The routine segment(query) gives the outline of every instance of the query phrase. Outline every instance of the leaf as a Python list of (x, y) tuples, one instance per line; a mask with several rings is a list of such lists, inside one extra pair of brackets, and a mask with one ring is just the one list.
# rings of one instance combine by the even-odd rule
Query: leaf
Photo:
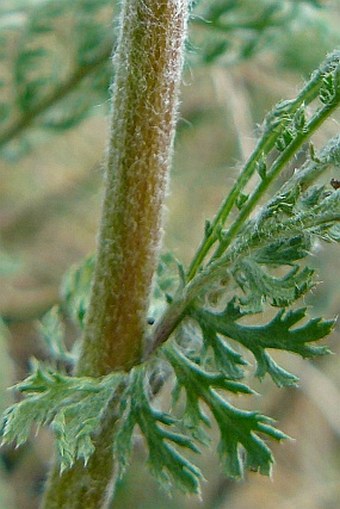
[[(232, 62), (251, 57), (263, 49), (273, 45), (272, 31), (274, 26), (277, 33), (283, 32), (295, 22), (297, 18), (302, 18), (304, 14), (303, 7), (297, 1), (269, 2), (265, 0), (257, 0), (256, 5), (251, 1), (240, 2), (236, 0), (220, 1), (197, 0), (190, 2), (193, 8), (192, 23), (195, 29), (197, 24), (199, 28), (204, 27), (208, 35), (205, 39), (209, 42), (202, 48), (202, 37), (200, 37), (200, 30), (197, 31), (197, 38), (200, 44), (200, 55), (203, 62), (209, 61), (210, 54), (225, 57)], [(316, 8), (316, 0), (308, 2)], [(193, 29), (193, 37), (196, 37), (196, 31)]]
[[(237, 352), (230, 346), (226, 340), (222, 340), (212, 328), (206, 327), (204, 322), (202, 320), (200, 323), (204, 340), (205, 349), (210, 348), (213, 350), (214, 354), (215, 365), (218, 370), (232, 380), (242, 379), (244, 376), (244, 372), (241, 367), (248, 365), (248, 362), (243, 358), (241, 354)], [(204, 357), (204, 351), (202, 353)]]
[(65, 309), (76, 325), (77, 324), (81, 329), (84, 325), (85, 314), (88, 308), (89, 302), (92, 278), (93, 278), (95, 260), (94, 256), (89, 256), (78, 265), (71, 268), (64, 277), (61, 288), (61, 293)]
[(236, 202), (236, 205), (239, 210), (241, 210), (243, 206), (244, 206), (248, 199), (248, 195), (244, 194), (241, 193), (238, 198)]
[(80, 96), (75, 98), (73, 101), (67, 100), (64, 101), (57, 110), (48, 111), (43, 117), (42, 122), (42, 126), (45, 128), (57, 131), (62, 131), (76, 126), (84, 119), (88, 116), (91, 105), (82, 100), (84, 98)]
[(111, 374), (98, 379), (83, 377), (71, 377), (54, 372), (47, 368), (36, 364), (34, 372), (27, 379), (14, 387), (25, 395), (25, 399), (9, 407), (3, 416), (1, 426), (3, 444), (14, 442), (19, 446), (26, 442), (29, 437), (32, 426), (36, 425), (37, 427), (49, 425), (55, 433), (60, 462), (60, 470), (62, 471), (71, 467), (77, 459), (81, 459), (86, 464), (94, 450), (93, 441), (93, 434), (98, 430), (102, 417), (122, 380), (122, 374)]
[(230, 46), (230, 42), (228, 40), (224, 39), (223, 40), (213, 41), (210, 42), (205, 49), (204, 55), (203, 59), (205, 64), (211, 64), (215, 62), (221, 56), (226, 53), (226, 52)]
[(310, 344), (328, 335), (334, 326), (334, 320), (326, 321), (315, 317), (299, 327), (293, 327), (307, 316), (305, 308), (290, 311), (280, 310), (271, 321), (263, 325), (242, 325), (237, 321), (246, 315), (237, 304), (235, 297), (227, 306), (222, 313), (215, 313), (202, 309), (195, 309), (191, 310), (191, 316), (196, 319), (202, 328), (202, 331), (209, 330), (211, 334), (219, 334), (238, 342), (253, 353), (257, 363), (256, 375), (262, 379), (267, 372), (278, 386), (293, 385), (297, 383), (297, 378), (280, 367), (272, 358), (266, 350), (275, 349), (293, 352), (305, 358), (310, 358), (320, 355), (329, 354), (329, 349), (325, 346), (318, 346)]
[(294, 266), (288, 273), (281, 277), (275, 277), (271, 275), (250, 258), (243, 258), (236, 266), (233, 272), (234, 278), (244, 293), (246, 297), (240, 297), (239, 302), (243, 310), (248, 312), (255, 313), (262, 311), (264, 302), (268, 300), (272, 306), (279, 307), (287, 307), (313, 287), (313, 283), (312, 278), (314, 271), (306, 267), (300, 271), (298, 266)]
[[(177, 348), (172, 345), (167, 346), (162, 349), (173, 367), (178, 385), (186, 394), (187, 403), (184, 416), (186, 421), (196, 426), (201, 426), (209, 422), (199, 406), (202, 400), (210, 409), (218, 425), (220, 432), (220, 440), (218, 448), (225, 472), (229, 477), (238, 478), (243, 477), (244, 469), (249, 468), (260, 472), (266, 475), (270, 475), (273, 458), (270, 450), (258, 433), (266, 435), (278, 440), (285, 439), (286, 435), (273, 427), (271, 419), (258, 413), (241, 410), (228, 403), (215, 389), (238, 393), (252, 394), (251, 390), (243, 384), (237, 382), (229, 381), (224, 375), (208, 373), (192, 362)], [(246, 454), (245, 460), (241, 453), (241, 447)]]
[(60, 360), (66, 362), (70, 362), (74, 363), (74, 357), (67, 349), (64, 343), (65, 330), (60, 315), (59, 306), (54, 306), (44, 315), (39, 324), (39, 331), (47, 346), (50, 354), (56, 361)]
[(14, 368), (12, 360), (9, 355), (8, 348), (9, 343), (10, 345), (10, 333), (2, 319), (0, 317), (0, 351), (1, 355), (0, 360), (0, 392), (1, 395), (0, 400), (0, 412), (1, 414), (10, 403), (11, 399), (7, 391), (5, 390), (8, 385), (8, 380), (13, 379), (14, 375)]
[(199, 483), (202, 476), (199, 470), (178, 451), (178, 447), (189, 449), (194, 452), (198, 452), (197, 448), (190, 437), (171, 430), (171, 426), (176, 422), (174, 418), (153, 408), (146, 390), (145, 368), (134, 368), (131, 373), (129, 379), (129, 385), (124, 397), (128, 401), (115, 438), (115, 451), (119, 464), (119, 478), (123, 476), (128, 466), (134, 427), (138, 425), (144, 437), (148, 450), (148, 462), (152, 473), (160, 484), (168, 491), (173, 484), (185, 492), (198, 494), (200, 490)]
[(58, 413), (54, 419), (52, 425), (53, 430), (56, 436), (56, 442), (57, 448), (61, 462), (61, 471), (71, 468), (75, 459), (82, 459), (85, 466), (94, 451), (93, 436), (96, 431), (100, 428), (101, 421), (109, 402), (111, 401), (115, 390), (120, 381), (118, 376), (113, 384), (104, 384), (97, 393), (90, 392), (82, 397), (81, 403), (77, 402), (65, 405)]
[(182, 265), (178, 261), (172, 253), (168, 252), (161, 255), (155, 276), (152, 299), (148, 312), (148, 317), (155, 321), (162, 313), (165, 309), (169, 300), (171, 301), (176, 291), (181, 284), (184, 277), (184, 270)]
[(309, 235), (303, 232), (293, 236), (283, 236), (271, 243), (269, 243), (259, 249), (254, 253), (253, 258), (257, 263), (261, 264), (277, 266), (284, 265), (293, 265), (293, 262), (305, 258), (311, 249), (311, 239)]
[(93, 11), (98, 10), (97, 2), (93, 2), (90, 9), (84, 9), (83, 5), (83, 12), (78, 13), (77, 22), (75, 26), (75, 39), (77, 47), (76, 50), (76, 59), (79, 66), (84, 66), (90, 64), (94, 60), (100, 51), (101, 47), (107, 46), (107, 28), (103, 26), (103, 22), (99, 19), (96, 19), (96, 15)]

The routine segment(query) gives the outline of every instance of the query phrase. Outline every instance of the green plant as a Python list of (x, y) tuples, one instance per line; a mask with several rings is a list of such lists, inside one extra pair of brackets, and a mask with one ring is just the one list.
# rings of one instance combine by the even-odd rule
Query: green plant
[[(317, 178), (340, 163), (340, 138), (335, 136), (317, 153), (309, 139), (335, 110), (340, 102), (340, 52), (332, 52), (314, 73), (294, 99), (280, 102), (266, 117), (256, 146), (212, 222), (207, 220), (203, 239), (187, 270), (171, 254), (162, 256), (158, 265), (164, 200), (171, 157), (189, 2), (164, 0), (143, 3), (126, 0), (122, 7), (120, 36), (116, 53), (105, 197), (96, 261), (91, 258), (67, 275), (63, 285), (63, 311), (73, 318), (81, 333), (80, 353), (65, 350), (59, 309), (54, 308), (40, 324), (57, 365), (74, 365), (74, 377), (52, 365), (35, 364), (31, 375), (15, 387), (27, 397), (7, 410), (3, 419), (3, 442), (25, 443), (33, 425), (50, 425), (56, 437), (56, 458), (43, 503), (46, 508), (100, 507), (110, 503), (112, 478), (120, 480), (128, 468), (135, 427), (139, 428), (148, 449), (150, 470), (168, 490), (174, 485), (186, 492), (199, 493), (202, 474), (186, 451), (197, 452), (209, 441), (209, 424), (214, 418), (220, 431), (219, 453), (225, 474), (239, 479), (246, 468), (268, 475), (274, 459), (265, 439), (283, 440), (287, 435), (275, 428), (271, 419), (257, 412), (241, 410), (228, 402), (228, 394), (253, 394), (247, 382), (247, 349), (256, 360), (256, 374), (261, 380), (267, 373), (279, 387), (297, 384), (297, 377), (278, 364), (267, 349), (289, 351), (308, 358), (329, 353), (327, 347), (314, 344), (331, 332), (334, 321), (307, 317), (306, 308), (289, 308), (313, 286), (313, 271), (302, 264), (317, 240), (339, 241), (340, 191), (329, 185), (317, 184)], [(3, 142), (26, 125), (54, 101), (57, 91), (48, 92), (43, 102), (36, 82), (32, 88), (20, 74), (25, 90), (20, 97), (24, 115), (5, 131)], [(222, 20), (237, 8), (235, 2), (216, 2), (212, 5), (196, 1), (211, 21), (213, 31), (230, 31), (241, 26), (236, 14), (233, 28)], [(306, 143), (310, 153), (305, 163), (267, 200), (268, 189)], [(283, 2), (267, 7), (260, 19), (244, 21), (242, 27), (261, 34), (275, 24)], [(154, 401), (164, 382), (173, 386), (172, 409), (159, 409)], [(206, 62), (228, 55), (228, 44), (217, 43), (203, 54)], [(254, 52), (261, 37), (254, 37), (251, 45), (240, 44), (242, 59)], [(278, 311), (264, 322), (265, 310)], [(70, 115), (76, 123), (87, 110), (85, 106), (80, 115)], [(94, 4), (83, 2), (82, 6), (92, 12)], [(252, 178), (252, 191), (244, 191)]]

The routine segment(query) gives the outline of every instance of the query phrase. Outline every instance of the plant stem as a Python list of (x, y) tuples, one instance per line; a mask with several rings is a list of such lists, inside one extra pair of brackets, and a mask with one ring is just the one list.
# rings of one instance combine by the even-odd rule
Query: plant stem
[[(114, 58), (115, 80), (112, 90), (112, 104), (111, 127), (107, 162), (106, 187), (98, 245), (95, 272), (81, 355), (76, 370), (77, 375), (100, 376), (119, 369), (128, 370), (141, 360), (147, 312), (153, 276), (157, 263), (162, 231), (162, 217), (173, 143), (188, 10), (188, 0), (125, 0), (122, 7), (120, 35), (117, 52)], [(101, 429), (96, 438), (96, 450), (86, 468), (80, 462), (60, 476), (57, 464), (52, 471), (43, 504), (44, 509), (100, 509), (105, 503), (113, 474), (112, 440), (116, 416), (113, 408), (105, 417)]]
[(307, 125), (305, 130), (301, 131), (282, 153), (275, 162), (265, 178), (261, 180), (241, 210), (238, 216), (217, 248), (212, 260), (218, 259), (231, 243), (246, 221), (270, 185), (277, 177), (286, 166), (306, 140), (312, 135), (337, 107), (340, 100), (340, 94), (339, 98), (331, 104), (326, 105), (318, 110)]
[(253, 152), (249, 158), (237, 180), (220, 207), (210, 226), (210, 231), (203, 240), (194, 256), (188, 271), (187, 279), (190, 281), (201, 267), (204, 260), (212, 247), (218, 239), (218, 230), (224, 225), (240, 194), (255, 172), (261, 157), (266, 157), (273, 148), (277, 139), (281, 136), (286, 127), (284, 120), (284, 116), (292, 116), (298, 109), (302, 105), (308, 105), (318, 96), (322, 82), (323, 75), (329, 72), (335, 67), (339, 67), (340, 55), (340, 51), (334, 51), (314, 73), (295, 99), (290, 101), (285, 101), (276, 106), (272, 112), (267, 115), (264, 127), (264, 132)]
[[(232, 243), (234, 238), (246, 221), (261, 195), (266, 190), (261, 188), (255, 188), (253, 202), (249, 198), (250, 207), (247, 213), (241, 214), (235, 224), (235, 230), (230, 227), (226, 239), (227, 243), (218, 258), (214, 258), (183, 288), (178, 291), (173, 300), (157, 323), (149, 342), (148, 356), (167, 340), (185, 315), (187, 309), (199, 295), (201, 291), (214, 281), (227, 273), (227, 268), (246, 252), (249, 256), (252, 249), (258, 249), (263, 242), (272, 241), (284, 232), (294, 236), (299, 232), (329, 223), (340, 221), (339, 213), (331, 207), (331, 201), (328, 211), (316, 218), (313, 214), (308, 213), (305, 217), (301, 215), (293, 218), (288, 222), (276, 224), (276, 228), (261, 232), (261, 236), (257, 235), (262, 218), (265, 218), (268, 210), (277, 198), (275, 194), (273, 198), (257, 217), (257, 227), (251, 227), (246, 231), (242, 230), (243, 235), (239, 241)], [(305, 189), (331, 165), (336, 163), (335, 155), (339, 146), (339, 136), (331, 139), (321, 152), (319, 162), (310, 161), (282, 187), (279, 194), (287, 192), (293, 187), (300, 187)], [(272, 168), (267, 186), (292, 156), (304, 140), (298, 137), (295, 146), (289, 145), (286, 151), (282, 153)], [(315, 131), (337, 105), (333, 104), (322, 107), (310, 121), (307, 131), (309, 135)]]
[(338, 211), (331, 209), (316, 219), (308, 213), (304, 216), (302, 215), (292, 219), (285, 223), (277, 224), (275, 228), (269, 230), (261, 237), (258, 235), (256, 229), (251, 235), (247, 235), (238, 243), (231, 246), (224, 255), (219, 258), (214, 260), (208, 265), (202, 269), (199, 274), (174, 296), (174, 300), (167, 308), (154, 329), (147, 355), (148, 357), (169, 338), (181, 321), (183, 316), (187, 314), (187, 309), (200, 294), (205, 289), (215, 281), (226, 275), (227, 269), (246, 253), (250, 255), (251, 251), (257, 249), (263, 244), (268, 243), (268, 238), (272, 242), (278, 238), (282, 238), (283, 232), (290, 232), (290, 236), (294, 237), (300, 232), (304, 230), (315, 228), (324, 224), (340, 222), (340, 215)]
[(163, 208), (175, 128), (178, 88), (181, 74), (183, 45), (186, 17), (186, 0), (150, 0), (142, 2), (135, 0), (126, 0), (123, 8), (121, 37), (115, 58), (116, 76), (113, 93), (111, 135), (109, 147), (106, 190), (92, 294), (84, 337), (83, 348), (78, 367), (78, 373), (93, 376), (103, 375), (113, 370), (130, 368), (140, 360), (152, 279), (156, 267), (161, 237)]

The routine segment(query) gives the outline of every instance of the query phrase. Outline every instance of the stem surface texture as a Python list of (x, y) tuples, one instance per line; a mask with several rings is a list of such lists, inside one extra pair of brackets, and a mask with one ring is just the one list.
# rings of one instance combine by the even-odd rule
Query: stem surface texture
[[(105, 195), (98, 244), (95, 272), (81, 355), (76, 370), (77, 375), (98, 377), (115, 370), (128, 370), (141, 360), (146, 321), (153, 276), (157, 264), (162, 232), (163, 211), (174, 137), (188, 10), (188, 0), (124, 0), (122, 7), (119, 43), (113, 59), (115, 79), (112, 88), (112, 104), (111, 125), (107, 161)], [(87, 466), (78, 461), (73, 468), (60, 475), (57, 461), (51, 473), (42, 505), (43, 509), (97, 509), (107, 507), (114, 468), (112, 441), (114, 431), (116, 402), (114, 400), (102, 423), (102, 427), (95, 439), (96, 449)]]

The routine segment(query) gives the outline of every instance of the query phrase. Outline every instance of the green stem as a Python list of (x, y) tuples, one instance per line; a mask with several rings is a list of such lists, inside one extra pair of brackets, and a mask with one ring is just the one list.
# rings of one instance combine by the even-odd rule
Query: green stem
[(220, 229), (225, 223), (239, 196), (257, 169), (257, 164), (261, 159), (265, 158), (274, 147), (276, 142), (286, 128), (285, 117), (293, 115), (302, 104), (308, 105), (318, 96), (322, 82), (323, 75), (331, 71), (334, 67), (339, 65), (340, 57), (340, 51), (335, 51), (328, 57), (318, 70), (314, 72), (311, 78), (302, 89), (296, 99), (279, 103), (267, 117), (264, 126), (264, 132), (234, 185), (226, 198), (222, 203), (215, 217), (210, 226), (208, 234), (203, 240), (194, 256), (187, 274), (187, 279), (190, 281), (201, 267), (204, 260), (212, 247), (218, 239), (218, 233)]
[[(188, 10), (188, 0), (125, 0), (122, 7), (120, 39), (114, 60), (115, 70), (115, 81), (113, 86), (111, 126), (106, 175), (106, 186), (92, 291), (80, 358), (76, 370), (77, 375), (100, 376), (115, 370), (128, 370), (141, 360), (149, 299), (161, 241), (163, 207), (172, 152)], [(113, 473), (112, 441), (116, 416), (114, 401), (111, 410), (104, 418), (101, 429), (96, 437), (96, 449), (87, 467), (79, 462), (71, 469), (60, 475), (57, 462), (51, 474), (43, 504), (44, 509), (99, 509), (106, 506)]]
[(304, 229), (317, 227), (319, 225), (334, 223), (340, 221), (340, 214), (336, 211), (331, 211), (321, 216), (317, 221), (308, 214), (306, 218), (299, 217), (287, 223), (278, 226), (275, 230), (267, 231), (267, 236), (256, 236), (244, 238), (234, 249), (228, 250), (225, 255), (214, 261), (206, 267), (182, 290), (175, 297), (173, 302), (166, 310), (156, 326), (153, 334), (150, 340), (150, 345), (147, 355), (149, 356), (169, 338), (186, 314), (187, 309), (200, 294), (200, 293), (214, 282), (225, 275), (228, 268), (246, 253), (249, 255), (251, 251), (257, 249), (269, 239), (273, 242), (276, 238), (282, 238), (282, 232), (291, 229), (290, 236), (294, 237)]
[[(277, 195), (272, 199), (257, 218), (256, 227), (252, 222), (239, 240), (231, 245), (222, 256), (213, 260), (196, 275), (184, 288), (179, 290), (159, 321), (155, 328), (149, 343), (150, 347), (147, 353), (149, 355), (168, 339), (187, 312), (187, 309), (203, 290), (210, 286), (216, 280), (225, 276), (227, 269), (245, 254), (250, 255), (252, 250), (258, 249), (269, 242), (273, 242), (284, 235), (294, 237), (303, 231), (312, 231), (319, 226), (340, 222), (339, 205), (339, 191), (334, 191), (332, 195), (327, 198), (328, 204), (325, 211), (320, 211), (317, 206), (313, 212), (309, 210), (283, 222), (273, 223), (270, 228), (267, 224), (261, 229), (261, 220), (266, 218), (268, 210), (277, 199)], [(294, 185), (305, 188), (312, 184), (315, 179), (328, 169), (330, 165), (335, 163), (332, 159), (330, 153), (338, 147), (339, 138), (337, 137), (330, 141), (321, 153), (322, 158), (319, 163), (309, 163), (282, 188), (287, 191)], [(319, 120), (320, 115), (316, 115)]]
[(340, 94), (338, 100), (329, 105), (326, 105), (318, 111), (307, 125), (305, 130), (299, 133), (282, 153), (273, 165), (270, 171), (265, 178), (261, 180), (241, 210), (238, 216), (220, 243), (211, 260), (218, 259), (231, 243), (246, 221), (268, 188), (286, 166), (306, 140), (312, 135), (337, 107), (340, 100)]

